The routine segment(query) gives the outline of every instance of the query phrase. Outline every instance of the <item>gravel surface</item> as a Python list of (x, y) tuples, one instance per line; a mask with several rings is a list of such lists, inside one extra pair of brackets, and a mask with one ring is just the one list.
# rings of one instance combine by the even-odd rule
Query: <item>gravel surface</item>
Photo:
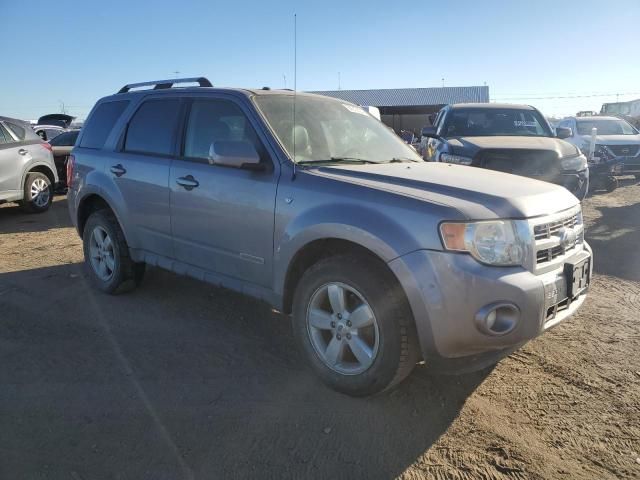
[(307, 370), (293, 346), (288, 319), (259, 302), (157, 269), (149, 269), (142, 287), (130, 294), (113, 297), (92, 290), (82, 268), (81, 242), (69, 223), (64, 197), (58, 198), (49, 213), (28, 215), (12, 204), (0, 207), (0, 479), (122, 479), (299, 478), (576, 479), (640, 478), (640, 185), (628, 178), (616, 192), (587, 198), (584, 209), (588, 225), (587, 236), (595, 252), (595, 276), (588, 300), (577, 315), (523, 348), (490, 370), (458, 377), (432, 376), (420, 367), (395, 391), (375, 398), (353, 399), (328, 390)]

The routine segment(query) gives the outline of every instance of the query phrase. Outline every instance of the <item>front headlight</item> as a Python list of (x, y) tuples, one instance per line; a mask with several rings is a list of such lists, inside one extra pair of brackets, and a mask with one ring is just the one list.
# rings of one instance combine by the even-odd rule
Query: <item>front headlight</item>
[(465, 165), (471, 165), (472, 162), (472, 158), (463, 156), (446, 153), (441, 153), (439, 158), (440, 162)]
[(584, 170), (587, 165), (587, 160), (585, 155), (581, 154), (574, 157), (562, 159), (561, 162), (561, 166), (563, 170), (580, 171)]
[(525, 264), (531, 243), (531, 232), (527, 222), (520, 220), (495, 220), (464, 223), (445, 222), (440, 225), (440, 233), (444, 248), (451, 251), (466, 252), (470, 254), (477, 260), (488, 265), (503, 266), (517, 266)]

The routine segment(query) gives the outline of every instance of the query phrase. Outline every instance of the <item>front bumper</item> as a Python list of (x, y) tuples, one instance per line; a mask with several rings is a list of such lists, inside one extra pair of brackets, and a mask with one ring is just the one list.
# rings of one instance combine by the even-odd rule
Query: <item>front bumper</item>
[[(563, 267), (541, 274), (536, 275), (520, 267), (491, 267), (480, 264), (469, 255), (437, 251), (419, 250), (395, 259), (389, 265), (403, 286), (413, 312), (424, 358), (427, 364), (438, 365), (444, 370), (449, 370), (448, 366), (454, 366), (454, 370), (471, 370), (483, 367), (493, 362), (566, 319), (578, 310), (586, 297), (585, 291), (567, 301), (561, 284), (564, 278)], [(514, 329), (503, 335), (492, 335), (484, 333), (478, 328), (474, 318), (483, 307), (496, 302), (507, 302), (516, 306), (521, 314)], [(591, 257), (590, 247), (585, 242), (585, 249), (578, 252), (575, 256)]]

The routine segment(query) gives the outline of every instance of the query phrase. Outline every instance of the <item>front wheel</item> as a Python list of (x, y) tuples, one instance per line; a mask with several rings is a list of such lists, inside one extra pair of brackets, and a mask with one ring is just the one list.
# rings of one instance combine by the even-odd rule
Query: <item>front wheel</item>
[(314, 370), (326, 384), (338, 391), (355, 396), (372, 395), (391, 388), (401, 382), (413, 369), (419, 356), (414, 322), (407, 300), (399, 284), (377, 259), (362, 256), (342, 255), (323, 260), (313, 266), (303, 275), (294, 296), (293, 315), (294, 333), (304, 355)]

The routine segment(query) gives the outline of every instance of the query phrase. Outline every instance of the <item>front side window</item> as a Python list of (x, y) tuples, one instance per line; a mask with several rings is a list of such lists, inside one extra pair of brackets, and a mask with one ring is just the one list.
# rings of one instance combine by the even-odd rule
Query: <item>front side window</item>
[(50, 141), (60, 135), (62, 132), (61, 130), (53, 129), (45, 129), (44, 131), (46, 135), (46, 137), (45, 139)]
[(352, 161), (379, 163), (395, 161), (421, 161), (420, 157), (391, 130), (360, 107), (334, 99), (302, 95), (296, 97), (294, 121), (294, 95), (258, 95), (253, 99), (289, 155), (295, 162), (329, 162)]
[(503, 108), (469, 109), (462, 109), (450, 110), (444, 126), (444, 137), (476, 136), (543, 136), (548, 137), (553, 136), (546, 122), (538, 112), (534, 110), (502, 109)]
[(577, 121), (577, 127), (579, 135), (591, 135), (592, 129), (596, 127), (598, 135), (637, 135), (638, 131), (627, 122), (621, 119), (593, 119), (585, 120), (587, 119)]
[(180, 99), (163, 99), (161, 100), (148, 100), (141, 105), (130, 121), (125, 140), (124, 150), (129, 152), (162, 155), (170, 155), (174, 153), (175, 133), (179, 115)]
[(262, 146), (258, 139), (255, 131), (242, 111), (238, 106), (228, 100), (194, 100), (189, 113), (184, 145), (184, 157), (206, 160), (211, 163), (217, 142), (250, 143), (264, 161), (266, 155)]

